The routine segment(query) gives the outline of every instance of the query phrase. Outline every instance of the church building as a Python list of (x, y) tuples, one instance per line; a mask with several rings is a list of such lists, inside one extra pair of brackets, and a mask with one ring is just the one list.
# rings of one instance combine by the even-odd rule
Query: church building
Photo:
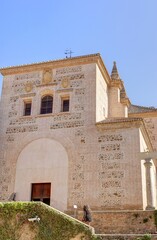
[(144, 210), (157, 208), (157, 157), (156, 153), (157, 147), (157, 109), (152, 107), (142, 107), (131, 103), (127, 95), (124, 84), (119, 75), (115, 61), (110, 75), (107, 70), (100, 54), (82, 56), (24, 65), (1, 68), (0, 72), (3, 76), (3, 85), (0, 106), (0, 201), (7, 201), (14, 192), (14, 201), (41, 201), (63, 211), (72, 210), (74, 203), (80, 210), (86, 203), (94, 210)]

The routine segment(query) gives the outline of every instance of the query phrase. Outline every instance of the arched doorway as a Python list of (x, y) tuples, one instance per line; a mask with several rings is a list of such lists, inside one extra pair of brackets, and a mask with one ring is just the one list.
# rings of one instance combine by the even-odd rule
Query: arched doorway
[[(67, 153), (65, 149), (58, 141), (51, 139), (45, 138), (41, 138), (30, 143), (22, 150), (18, 158), (16, 168), (15, 188), (16, 196), (16, 201), (22, 201), (39, 200), (46, 199), (46, 195), (49, 191), (49, 197), (50, 205), (54, 207), (63, 211), (67, 209), (68, 180), (68, 157)], [(40, 193), (44, 194), (41, 197)], [(45, 188), (48, 190), (41, 190)], [(31, 194), (37, 194), (36, 196)], [(35, 191), (36, 193), (31, 192)], [(35, 190), (33, 190), (33, 186)], [(45, 187), (42, 186), (45, 185)]]

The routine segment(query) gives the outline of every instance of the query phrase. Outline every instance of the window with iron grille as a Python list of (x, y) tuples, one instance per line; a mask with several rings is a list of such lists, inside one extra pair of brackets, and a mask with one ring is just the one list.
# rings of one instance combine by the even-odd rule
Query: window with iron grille
[(70, 103), (69, 99), (62, 99), (62, 112), (68, 112), (69, 110), (69, 103)]
[(42, 98), (41, 103), (41, 109), (40, 113), (42, 114), (46, 114), (54, 112), (53, 111), (53, 97), (51, 96), (46, 96)]
[(32, 103), (30, 102), (25, 102), (24, 105), (24, 116), (32, 115), (31, 114), (31, 109)]

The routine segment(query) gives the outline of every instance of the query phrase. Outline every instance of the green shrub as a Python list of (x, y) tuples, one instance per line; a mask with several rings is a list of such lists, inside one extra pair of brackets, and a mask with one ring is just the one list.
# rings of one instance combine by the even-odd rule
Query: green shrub
[[(87, 226), (54, 209), (49, 207), (43, 203), (31, 202), (12, 202), (8, 203), (0, 203), (0, 240), (18, 240), (23, 232), (24, 225), (28, 227), (30, 232), (34, 233), (34, 240), (53, 240), (51, 239), (60, 240), (68, 240), (80, 234), (84, 236), (82, 239), (87, 240), (95, 240), (100, 238), (93, 235)], [(36, 217), (34, 216), (40, 216), (40, 222), (28, 222), (28, 218)]]
[(139, 240), (151, 240), (151, 235), (150, 234), (146, 234), (141, 237), (136, 239)]

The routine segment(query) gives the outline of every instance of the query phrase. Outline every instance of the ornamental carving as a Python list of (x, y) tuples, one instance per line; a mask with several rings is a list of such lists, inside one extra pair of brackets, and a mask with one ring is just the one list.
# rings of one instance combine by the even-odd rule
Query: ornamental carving
[(20, 74), (15, 76), (15, 80), (24, 80), (32, 78), (34, 79), (35, 78), (39, 78), (40, 76), (41, 75), (37, 72), (35, 73), (34, 73)]
[(82, 67), (80, 66), (76, 66), (78, 67), (73, 67), (63, 68), (56, 70), (56, 75), (60, 75), (70, 73), (77, 72), (81, 72), (82, 71)]
[(55, 78), (56, 81), (61, 81), (65, 79), (68, 79), (69, 81), (74, 80), (78, 80), (86, 78), (85, 77), (85, 75), (83, 74), (71, 74), (73, 75), (69, 75), (56, 77)]
[(65, 78), (65, 79), (62, 80), (61, 85), (64, 89), (65, 88), (69, 87), (69, 80)]
[(119, 162), (111, 162), (113, 163), (107, 162), (102, 162), (101, 164), (102, 170), (107, 170), (105, 171), (110, 170), (120, 169), (121, 166)]
[(106, 145), (102, 145), (101, 147), (101, 150), (103, 150), (107, 152), (108, 151), (116, 151), (120, 150), (120, 144), (110, 144)]
[(102, 187), (105, 188), (113, 188), (111, 187), (117, 188), (121, 187), (121, 181), (119, 180), (109, 180), (102, 182)]
[(60, 123), (52, 124), (50, 127), (50, 129), (54, 129), (65, 128), (72, 128), (79, 127), (84, 125), (84, 121), (71, 121), (73, 122), (68, 122)]
[(34, 125), (30, 126), (26, 126), (22, 127), (22, 126), (15, 127), (11, 127), (7, 128), (6, 134), (17, 133), (32, 132), (37, 131), (38, 130), (38, 126), (37, 125)]
[(20, 119), (16, 119), (10, 120), (9, 126), (10, 125), (20, 125), (27, 124), (31, 124), (36, 122), (36, 119), (34, 118), (27, 118), (25, 117)]
[(55, 121), (53, 122), (63, 121), (78, 120), (80, 120), (82, 117), (81, 113), (75, 113), (71, 114), (66, 114), (62, 115), (54, 116), (53, 120)]
[(120, 171), (107, 171), (109, 172), (105, 171), (99, 173), (99, 179), (108, 179), (106, 178), (110, 179), (108, 178), (118, 179), (122, 179), (124, 176), (124, 171), (122, 170), (118, 170)]
[(31, 82), (27, 82), (25, 85), (25, 91), (27, 92), (31, 92), (33, 87), (32, 83)]
[(17, 100), (19, 99), (19, 96), (14, 96), (10, 97), (10, 103), (14, 103), (18, 101)]
[(98, 142), (102, 142), (115, 141), (122, 141), (123, 139), (122, 135), (120, 134), (112, 134), (110, 135), (103, 135), (99, 137), (98, 138)]
[(104, 161), (117, 160), (121, 159), (121, 161), (124, 157), (124, 153), (122, 152), (113, 152), (115, 153), (112, 152), (110, 153), (103, 153), (99, 154), (98, 158), (100, 161)]
[(44, 84), (50, 84), (48, 83), (52, 82), (52, 71), (51, 70), (47, 70), (43, 73), (43, 77), (42, 82)]
[(75, 90), (75, 95), (84, 95), (85, 93), (85, 88), (80, 88)]

